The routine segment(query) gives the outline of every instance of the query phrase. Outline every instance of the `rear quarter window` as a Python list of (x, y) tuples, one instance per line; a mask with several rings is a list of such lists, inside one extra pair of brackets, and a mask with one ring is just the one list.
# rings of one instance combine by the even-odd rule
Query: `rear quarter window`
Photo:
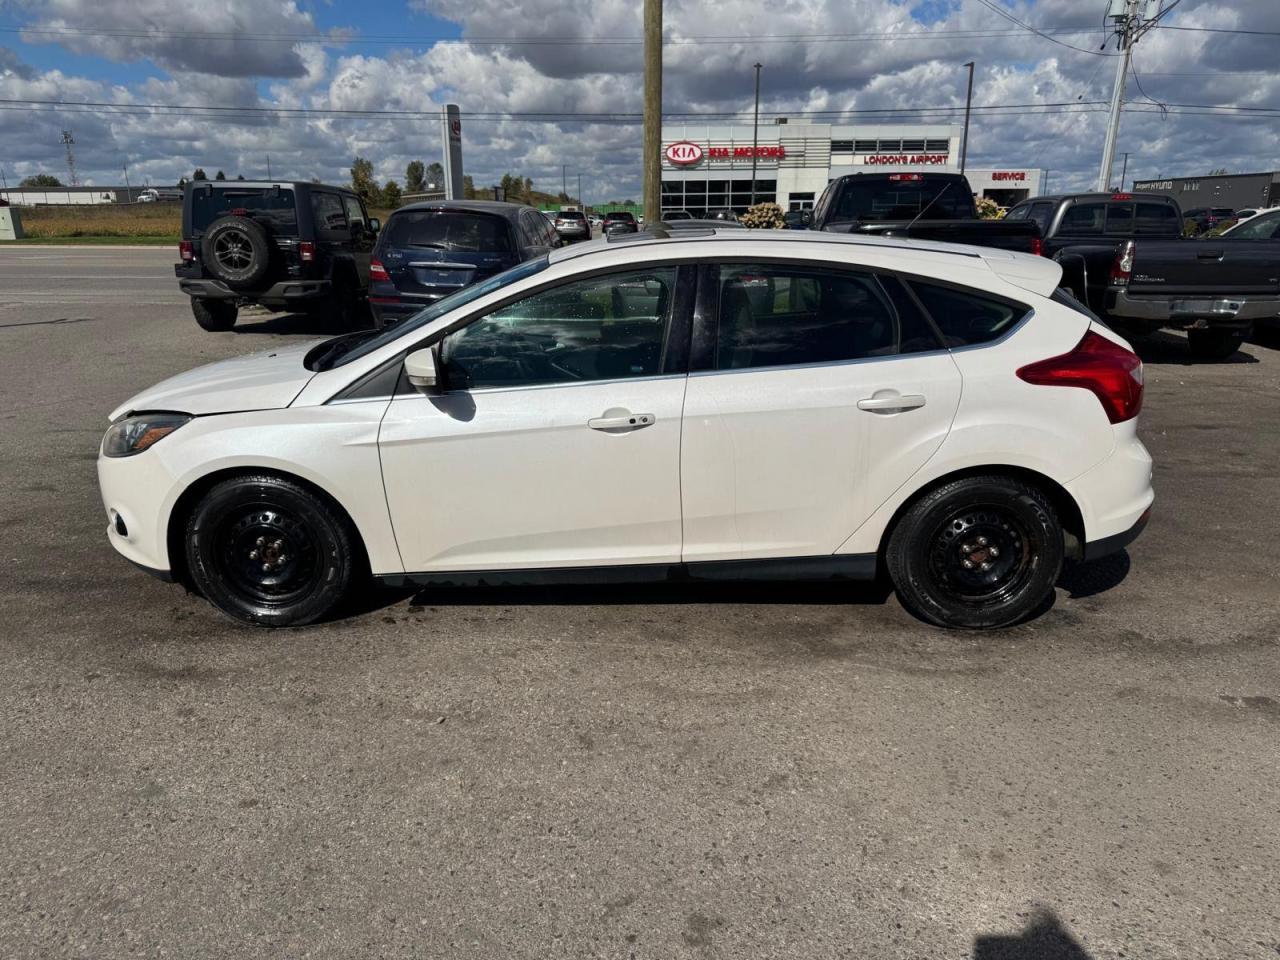
[(970, 291), (912, 280), (908, 283), (941, 333), (944, 345), (950, 348), (968, 346), (994, 341), (1013, 329), (1031, 308), (1024, 305), (996, 299)]

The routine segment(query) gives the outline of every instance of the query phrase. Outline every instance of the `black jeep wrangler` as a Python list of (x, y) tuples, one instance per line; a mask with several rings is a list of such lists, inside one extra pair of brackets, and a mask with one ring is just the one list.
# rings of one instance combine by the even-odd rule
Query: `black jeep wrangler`
[(190, 296), (197, 324), (209, 331), (227, 331), (235, 325), (239, 304), (256, 304), (272, 310), (303, 311), (316, 314), (334, 326), (348, 328), (363, 325), (368, 319), (369, 262), (380, 223), (369, 216), (359, 196), (347, 188), (302, 182), (215, 181), (190, 183), (183, 198), (181, 262), (174, 266), (181, 290)]

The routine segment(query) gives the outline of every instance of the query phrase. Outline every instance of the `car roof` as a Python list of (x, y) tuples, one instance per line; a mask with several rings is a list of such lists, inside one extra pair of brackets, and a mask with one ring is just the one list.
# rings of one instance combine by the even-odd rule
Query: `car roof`
[[(243, 180), (214, 180), (192, 181), (191, 186), (196, 189), (207, 185), (222, 189), (235, 188), (268, 189), (278, 186), (282, 188), (293, 189), (299, 187), (304, 187), (310, 189), (321, 188), (355, 196), (355, 192), (350, 187), (304, 181)], [(166, 188), (151, 188), (163, 191)]]
[(1138, 199), (1171, 202), (1175, 202), (1174, 198), (1164, 194), (1150, 193), (1143, 191), (1118, 191), (1049, 195), (1044, 195), (1025, 198), (1011, 206), (1023, 206), (1030, 203), (1039, 202), (1086, 201), (1109, 201), (1121, 194), (1128, 199)]
[(502, 216), (508, 219), (513, 219), (523, 210), (539, 211), (525, 204), (501, 201), (473, 200), (440, 200), (422, 201), (404, 205), (392, 212), (391, 216), (406, 212), (437, 210), (437, 209), (483, 213)]

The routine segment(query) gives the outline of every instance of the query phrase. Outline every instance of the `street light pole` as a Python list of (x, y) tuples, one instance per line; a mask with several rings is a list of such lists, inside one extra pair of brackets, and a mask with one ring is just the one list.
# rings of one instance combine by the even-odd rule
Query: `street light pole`
[[(753, 138), (750, 203), (751, 207), (755, 205), (756, 201), (757, 156), (758, 152), (758, 125), (761, 63), (757, 62), (754, 66), (755, 74), (755, 95), (753, 129)], [(730, 201), (732, 196), (732, 188), (730, 188)]]
[(1118, 189), (1123, 192), (1125, 188), (1125, 183), (1127, 172), (1127, 165), (1130, 152), (1124, 152), (1123, 155), (1122, 174), (1119, 182)]
[(971, 108), (975, 62), (971, 61), (964, 64), (968, 69), (968, 82), (965, 115), (961, 148), (960, 173), (964, 175), (967, 159), (967, 148), (969, 135)]
[(585, 205), (582, 196), (581, 173), (577, 173), (578, 184), (577, 197), (579, 209), (585, 213)]

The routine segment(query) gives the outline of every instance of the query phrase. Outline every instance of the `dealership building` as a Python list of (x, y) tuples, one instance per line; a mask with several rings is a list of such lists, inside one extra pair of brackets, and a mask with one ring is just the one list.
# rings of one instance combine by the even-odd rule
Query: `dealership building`
[(1222, 175), (1137, 181), (1133, 182), (1133, 191), (1157, 193), (1173, 197), (1183, 210), (1220, 207), (1234, 210), (1280, 205), (1280, 172)]
[[(696, 214), (728, 207), (740, 213), (750, 205), (752, 194), (751, 168), (755, 159), (756, 202), (772, 201), (786, 210), (810, 209), (829, 183), (842, 175), (864, 172), (920, 171), (959, 172), (961, 125), (841, 125), (779, 121), (760, 125), (753, 144), (753, 127), (749, 124), (664, 124), (662, 131), (662, 210), (687, 210)], [(964, 171), (975, 194), (1008, 206), (1041, 192), (1042, 170), (1025, 168), (969, 168)]]

